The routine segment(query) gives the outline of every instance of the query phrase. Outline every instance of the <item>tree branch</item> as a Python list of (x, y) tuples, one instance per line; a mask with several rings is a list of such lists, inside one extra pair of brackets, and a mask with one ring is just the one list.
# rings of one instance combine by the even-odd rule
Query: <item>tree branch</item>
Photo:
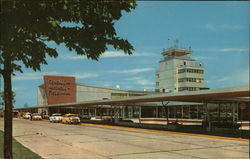
[(0, 68), (0, 75), (1, 73), (3, 77), (4, 74), (4, 70)]

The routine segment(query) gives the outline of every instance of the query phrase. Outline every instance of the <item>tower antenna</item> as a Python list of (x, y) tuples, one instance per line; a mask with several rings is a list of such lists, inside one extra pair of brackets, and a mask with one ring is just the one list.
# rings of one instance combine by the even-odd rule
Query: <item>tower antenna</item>
[(174, 47), (176, 50), (179, 46), (179, 39), (177, 37), (175, 41), (174, 39)]
[(168, 44), (167, 49), (170, 49), (170, 37), (168, 37), (167, 40), (168, 40)]

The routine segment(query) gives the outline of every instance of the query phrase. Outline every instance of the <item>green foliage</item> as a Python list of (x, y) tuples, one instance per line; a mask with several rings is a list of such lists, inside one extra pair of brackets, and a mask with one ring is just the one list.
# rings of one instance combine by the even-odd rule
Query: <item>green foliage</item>
[[(123, 12), (129, 12), (136, 7), (135, 0), (121, 1), (117, 1), (97, 0), (95, 1), (83, 0), (12, 0), (1, 0), (0, 12), (1, 16), (0, 25), (0, 73), (3, 77), (4, 81), (4, 89), (5, 95), (4, 99), (5, 103), (5, 113), (4, 117), (5, 127), (5, 141), (7, 141), (4, 146), (4, 158), (11, 158), (12, 152), (11, 146), (12, 140), (12, 101), (13, 97), (11, 87), (11, 75), (16, 71), (22, 72), (22, 62), (25, 67), (33, 69), (35, 71), (40, 70), (40, 66), (43, 64), (47, 64), (46, 57), (57, 57), (58, 53), (56, 49), (49, 46), (45, 43), (53, 42), (58, 45), (63, 44), (70, 50), (74, 50), (79, 55), (83, 55), (90, 59), (96, 60), (106, 51), (108, 46), (112, 46), (115, 50), (122, 50), (127, 54), (132, 54), (133, 47), (128, 41), (117, 36), (114, 26), (114, 22), (120, 19)], [(1, 64), (3, 64), (3, 68), (1, 68)]]
[[(13, 159), (42, 159), (39, 155), (33, 152), (27, 148), (25, 147), (14, 139), (13, 140)], [(0, 158), (3, 158), (3, 144), (4, 140), (3, 136), (4, 136), (2, 131), (0, 131)]]
[[(117, 50), (122, 50), (127, 54), (132, 54), (133, 46), (128, 41), (117, 36), (114, 26), (114, 22), (120, 19), (123, 12), (129, 12), (137, 6), (134, 0), (122, 1), (116, 1), (98, 0), (94, 1), (82, 0), (55, 0), (51, 1), (37, 0), (33, 1), (29, 0), (17, 0), (13, 1), (1, 1), (1, 29), (0, 50), (0, 54), (7, 53), (11, 55), (12, 72), (17, 71), (22, 72), (20, 61), (28, 68), (35, 70), (40, 70), (40, 64), (47, 64), (46, 60), (46, 56), (55, 57), (59, 56), (57, 50), (46, 45), (46, 42), (54, 42), (58, 45), (63, 44), (70, 50), (74, 50), (79, 55), (83, 55), (90, 59), (96, 60), (107, 50), (107, 46), (111, 46)], [(0, 64), (5, 62), (3, 56), (0, 56)]]
[[(4, 92), (0, 92), (0, 107), (3, 103), (4, 99)], [(12, 91), (12, 103), (13, 103), (17, 102), (15, 101), (15, 97), (16, 95), (14, 91)]]

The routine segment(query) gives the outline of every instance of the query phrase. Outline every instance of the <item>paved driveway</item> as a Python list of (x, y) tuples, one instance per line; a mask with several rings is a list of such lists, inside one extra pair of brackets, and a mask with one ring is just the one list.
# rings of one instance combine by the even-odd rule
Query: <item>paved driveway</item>
[[(225, 138), (209, 138), (202, 136), (193, 136), (180, 134), (176, 133), (176, 134), (166, 132), (137, 129), (124, 128), (108, 126), (97, 126), (89, 124), (75, 125), (66, 125), (58, 123), (50, 123), (46, 121), (31, 121), (23, 119), (14, 119), (14, 137), (25, 146), (37, 153), (45, 159), (106, 159), (104, 158), (120, 159), (189, 159), (248, 159), (249, 153), (249, 142), (232, 140)], [(3, 129), (3, 120), (0, 118), (0, 128)]]

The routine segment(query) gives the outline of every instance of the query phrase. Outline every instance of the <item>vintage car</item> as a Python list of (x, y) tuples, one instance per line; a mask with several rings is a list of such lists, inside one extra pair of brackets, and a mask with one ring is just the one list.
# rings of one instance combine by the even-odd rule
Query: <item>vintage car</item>
[(42, 116), (38, 113), (33, 113), (31, 116), (31, 120), (42, 120)]
[(52, 114), (49, 118), (50, 122), (61, 122), (62, 120), (62, 115), (59, 113), (54, 113), (56, 114)]
[(24, 113), (23, 116), (24, 119), (30, 119), (31, 115), (31, 113), (27, 112), (28, 113)]
[(77, 114), (65, 114), (62, 119), (62, 123), (65, 124), (65, 123), (70, 124), (79, 124), (80, 123), (80, 119)]

